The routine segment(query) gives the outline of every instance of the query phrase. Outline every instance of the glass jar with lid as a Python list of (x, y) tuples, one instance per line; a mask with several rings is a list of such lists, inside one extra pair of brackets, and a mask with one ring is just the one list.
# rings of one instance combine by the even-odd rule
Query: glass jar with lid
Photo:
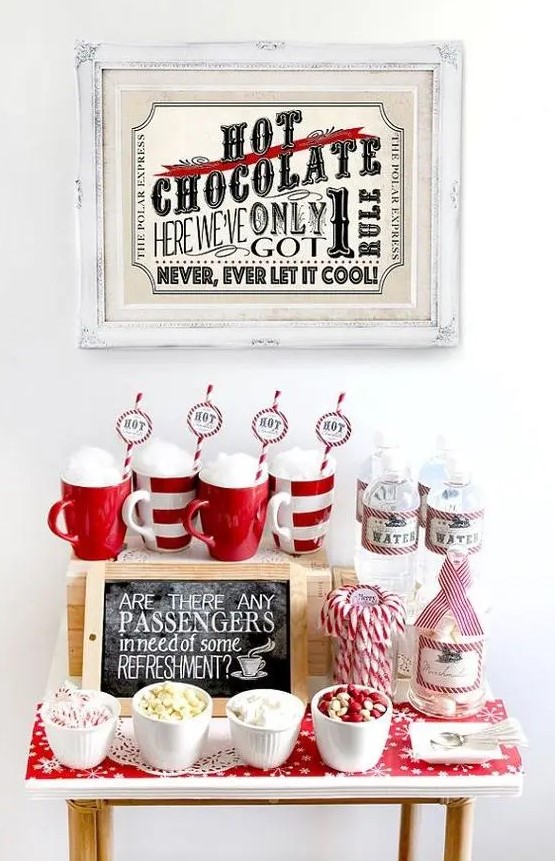
[(330, 592), (324, 602), (321, 616), (323, 628), (332, 639), (333, 667), (333, 681), (338, 684), (357, 684), (380, 690), (389, 696), (393, 696), (396, 688), (399, 639), (405, 628), (405, 609), (402, 596), (375, 586), (358, 585), (341, 587)]
[(424, 608), (415, 621), (413, 667), (408, 699), (415, 708), (427, 715), (444, 718), (461, 718), (475, 714), (482, 706), (486, 697), (485, 674), (485, 654), (486, 640), (483, 614), (469, 597), (471, 578), (468, 555), (464, 550), (449, 550), (439, 573), (439, 592)]

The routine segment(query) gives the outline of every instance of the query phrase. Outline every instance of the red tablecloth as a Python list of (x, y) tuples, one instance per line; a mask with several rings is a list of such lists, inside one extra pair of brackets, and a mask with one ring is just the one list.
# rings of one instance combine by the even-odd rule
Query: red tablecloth
[[(411, 720), (425, 720), (406, 703), (395, 706), (389, 738), (381, 760), (366, 774), (376, 777), (443, 777), (467, 775), (478, 776), (499, 776), (521, 772), (522, 764), (517, 748), (502, 748), (503, 758), (481, 764), (431, 765), (415, 758), (411, 750), (409, 727)], [(30, 746), (26, 779), (59, 780), (85, 778), (144, 778), (178, 776), (177, 773), (158, 772), (144, 764), (133, 738), (130, 719), (120, 720), (117, 733), (109, 757), (96, 768), (79, 771), (64, 767), (55, 758), (46, 740), (38, 710)], [(269, 772), (265, 772), (243, 765), (230, 743), (220, 747), (215, 741), (205, 756), (190, 769), (179, 773), (180, 777), (187, 776), (266, 777), (270, 776), (309, 777), (334, 776), (335, 772), (327, 767), (321, 760), (314, 740), (311, 715), (307, 710), (297, 745), (289, 760), (282, 766)], [(468, 721), (496, 722), (507, 717), (502, 700), (487, 702), (482, 710)]]

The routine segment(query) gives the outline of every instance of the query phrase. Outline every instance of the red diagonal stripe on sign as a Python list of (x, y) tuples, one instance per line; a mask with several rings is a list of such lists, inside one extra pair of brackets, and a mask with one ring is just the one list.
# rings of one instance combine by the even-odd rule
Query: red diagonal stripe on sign
[(272, 159), (284, 154), (296, 152), (308, 149), (313, 146), (322, 146), (345, 140), (374, 139), (375, 135), (362, 133), (362, 127), (340, 130), (317, 136), (313, 136), (300, 139), (293, 142), (293, 147), (285, 148), (282, 144), (271, 147), (263, 154), (247, 153), (243, 159), (232, 161), (219, 160), (193, 165), (164, 165), (165, 171), (155, 175), (165, 177), (183, 177), (191, 175), (201, 175), (217, 171), (227, 171), (232, 170), (240, 165), (252, 165), (262, 159)]

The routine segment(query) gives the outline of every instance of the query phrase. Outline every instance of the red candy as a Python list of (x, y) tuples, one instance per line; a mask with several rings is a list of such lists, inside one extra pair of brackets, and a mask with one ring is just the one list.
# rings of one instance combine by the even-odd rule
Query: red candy
[(351, 684), (338, 686), (322, 695), (318, 703), (319, 711), (332, 719), (355, 723), (366, 722), (378, 719), (387, 711), (387, 703), (384, 697), (380, 692), (372, 691), (365, 687), (359, 687)]

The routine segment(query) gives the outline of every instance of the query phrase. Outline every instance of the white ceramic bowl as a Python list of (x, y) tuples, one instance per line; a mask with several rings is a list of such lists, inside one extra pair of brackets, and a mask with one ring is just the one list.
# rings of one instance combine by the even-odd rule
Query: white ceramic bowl
[(200, 758), (207, 737), (212, 716), (213, 706), (211, 697), (202, 689), (191, 684), (172, 682), (175, 687), (191, 689), (204, 698), (207, 704), (205, 710), (195, 717), (178, 721), (165, 721), (146, 716), (139, 711), (138, 704), (146, 693), (153, 688), (159, 687), (161, 683), (157, 682), (139, 690), (132, 699), (132, 715), (135, 740), (146, 763), (157, 769), (167, 771), (181, 771), (191, 766)]
[(44, 726), (46, 738), (56, 758), (62, 765), (78, 770), (94, 768), (102, 762), (108, 754), (114, 737), (120, 712), (120, 704), (118, 700), (109, 694), (91, 691), (97, 697), (100, 704), (109, 708), (113, 717), (95, 727), (86, 728), (76, 728), (64, 727), (52, 722), (48, 716), (48, 708), (53, 705), (52, 701), (45, 702), (41, 709), (41, 716)]
[[(305, 706), (301, 699), (287, 692), (269, 689), (257, 689), (238, 694), (228, 701), (226, 711), (229, 722), (232, 740), (242, 759), (249, 765), (263, 770), (267, 770), (279, 767), (289, 758), (296, 744), (305, 710)], [(240, 703), (241, 698), (253, 694), (282, 698), (290, 703), (291, 711), (291, 720), (285, 727), (277, 729), (250, 725), (240, 720), (231, 709)]]
[[(336, 689), (339, 685), (333, 685), (319, 691), (312, 699), (311, 708), (316, 743), (322, 760), (329, 766), (338, 771), (345, 772), (364, 772), (374, 767), (378, 762), (383, 752), (389, 733), (392, 715), (392, 702), (385, 694), (379, 692), (387, 706), (386, 712), (379, 718), (366, 722), (350, 723), (332, 719), (320, 712), (317, 705), (323, 695)], [(373, 693), (379, 693), (371, 688), (366, 688)], [(358, 688), (367, 686), (354, 686)]]

